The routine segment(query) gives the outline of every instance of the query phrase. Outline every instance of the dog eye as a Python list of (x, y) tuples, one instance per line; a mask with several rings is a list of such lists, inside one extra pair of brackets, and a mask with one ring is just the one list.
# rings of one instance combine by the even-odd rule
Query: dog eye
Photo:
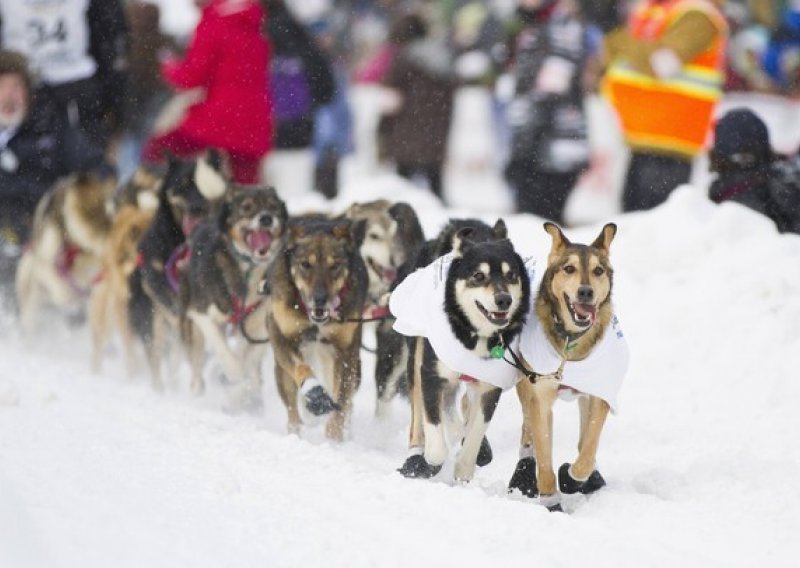
[(575, 273), (576, 269), (575, 267), (571, 265), (568, 265), (563, 268), (563, 269), (566, 274), (571, 274)]
[(307, 270), (311, 268), (311, 263), (306, 260), (300, 262), (300, 266), (303, 270)]
[(480, 283), (484, 281), (486, 277), (484, 273), (482, 272), (476, 272), (472, 277), (472, 278), (476, 283)]
[(241, 203), (240, 208), (242, 214), (247, 215), (251, 213), (252, 213), (254, 206), (252, 201), (248, 200)]
[(380, 240), (380, 235), (376, 233), (371, 233), (368, 235), (371, 240)]
[(598, 277), (604, 274), (604, 272), (605, 272), (603, 268), (599, 266), (598, 266), (593, 270), (593, 274)]
[(517, 273), (512, 270), (507, 272), (505, 276), (506, 280), (511, 281), (515, 281), (517, 278)]

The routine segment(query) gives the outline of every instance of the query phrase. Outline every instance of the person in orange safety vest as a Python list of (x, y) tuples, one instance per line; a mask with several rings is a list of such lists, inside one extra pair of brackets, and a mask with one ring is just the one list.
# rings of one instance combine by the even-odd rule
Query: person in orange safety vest
[(608, 33), (605, 42), (606, 57), (609, 62), (602, 90), (617, 111), (625, 140), (632, 150), (623, 192), (623, 211), (650, 209), (665, 201), (675, 187), (689, 181), (693, 160), (705, 147), (715, 107), (722, 95), (724, 55), (727, 36), (727, 25), (723, 15), (712, 0), (643, 0), (634, 6), (626, 26)]

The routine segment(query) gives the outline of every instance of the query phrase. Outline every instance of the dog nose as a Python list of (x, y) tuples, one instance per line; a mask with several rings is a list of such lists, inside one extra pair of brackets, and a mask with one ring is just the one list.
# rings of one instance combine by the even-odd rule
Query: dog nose
[(328, 296), (326, 291), (315, 291), (312, 296), (312, 300), (314, 308), (324, 308), (327, 304)]
[(498, 309), (504, 311), (508, 310), (512, 303), (512, 296), (507, 293), (500, 293), (495, 295), (495, 303)]
[(270, 227), (272, 224), (272, 220), (273, 222), (272, 216), (268, 215), (265, 214), (260, 217), (258, 221), (260, 226), (263, 227)]
[(588, 303), (593, 301), (594, 297), (594, 292), (592, 286), (580, 286), (577, 293), (577, 298), (580, 303)]

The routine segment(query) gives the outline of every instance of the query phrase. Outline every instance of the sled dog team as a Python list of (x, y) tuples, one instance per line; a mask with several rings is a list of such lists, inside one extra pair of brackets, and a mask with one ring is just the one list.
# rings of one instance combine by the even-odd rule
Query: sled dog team
[[(453, 446), (458, 448), (453, 476), (464, 483), (493, 458), (486, 432), (502, 392), (515, 387), (523, 410), (520, 457), (508, 486), (559, 511), (559, 494), (592, 493), (606, 484), (595, 464), (600, 437), (609, 410), (616, 410), (616, 397), (627, 368), (628, 349), (611, 303), (613, 270), (608, 257), (617, 226), (607, 223), (592, 244), (573, 244), (554, 223), (543, 224), (553, 241), (543, 272), (516, 252), (501, 218), (492, 227), (476, 219), (452, 219), (435, 238), (426, 241), (416, 214), (409, 205), (382, 200), (352, 205), (339, 217), (314, 214), (291, 216), (273, 188), (232, 184), (218, 155), (213, 152), (194, 160), (171, 159), (164, 172), (138, 171), (124, 188), (83, 174), (59, 183), (40, 203), (35, 216), (32, 239), (17, 268), (16, 285), (23, 334), (32, 340), (44, 306), (53, 305), (77, 319), (87, 308), (92, 336), (92, 368), (101, 370), (104, 349), (113, 329), (119, 335), (128, 373), (135, 371), (137, 342), (143, 345), (154, 387), (162, 390), (165, 367), (183, 352), (189, 359), (192, 392), (202, 394), (207, 361), (220, 371), (231, 409), (252, 409), (261, 406), (261, 365), (267, 347), (274, 352), (276, 386), (287, 411), (289, 432), (299, 432), (302, 424), (324, 419), (328, 438), (343, 440), (361, 376), (362, 333), (366, 325), (376, 326), (376, 413), (382, 415), (397, 392), (408, 397), (411, 410), (409, 456), (398, 470), (406, 477), (430, 478), (440, 471)], [(555, 470), (552, 459), (553, 403), (560, 398), (577, 398), (581, 419), (577, 458)]]

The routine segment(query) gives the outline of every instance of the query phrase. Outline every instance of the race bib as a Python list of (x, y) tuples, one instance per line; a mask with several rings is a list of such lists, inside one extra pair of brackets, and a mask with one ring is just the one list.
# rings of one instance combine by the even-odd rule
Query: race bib
[(33, 70), (39, 74), (46, 83), (57, 84), (84, 79), (93, 75), (97, 65), (89, 53), (89, 31), (86, 16), (89, 0), (0, 0), (0, 16), (2, 20), (2, 33), (5, 48), (21, 52), (29, 58)]

